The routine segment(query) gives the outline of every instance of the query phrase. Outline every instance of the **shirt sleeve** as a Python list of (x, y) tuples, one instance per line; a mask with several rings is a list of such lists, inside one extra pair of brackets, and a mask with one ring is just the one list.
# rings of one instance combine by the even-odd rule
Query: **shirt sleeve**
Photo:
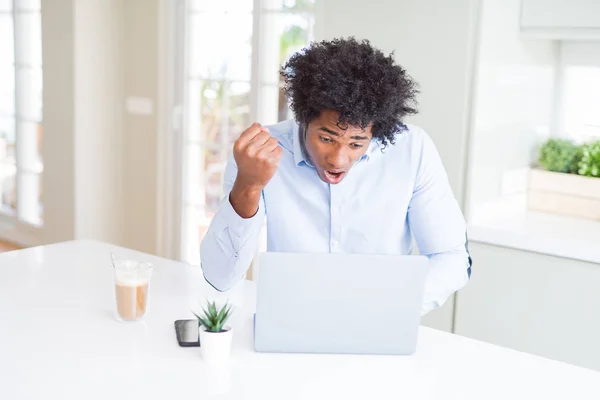
[(421, 145), (415, 147), (414, 159), (418, 165), (414, 188), (408, 211), (409, 224), (420, 253), (427, 256), (430, 261), (430, 270), (426, 281), (422, 311), (423, 315), (435, 308), (442, 306), (450, 295), (464, 286), (470, 278), (472, 261), (468, 251), (466, 224), (459, 206), (451, 190), (445, 169), (433, 142), (427, 134), (421, 132), (420, 139)]
[(225, 170), (223, 188), (224, 195), (218, 211), (213, 218), (200, 247), (200, 253), (201, 265), (205, 279), (216, 289), (220, 291), (228, 290), (239, 281), (243, 279), (255, 255), (265, 214), (264, 198), (262, 194), (257, 212), (253, 217), (245, 219), (239, 216), (230, 203), (229, 196), (237, 174), (237, 168), (234, 158), (230, 157)]

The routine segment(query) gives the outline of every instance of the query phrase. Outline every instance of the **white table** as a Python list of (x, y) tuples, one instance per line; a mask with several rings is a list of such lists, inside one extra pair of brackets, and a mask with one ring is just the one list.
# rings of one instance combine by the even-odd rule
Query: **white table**
[[(415, 356), (370, 356), (291, 354), (262, 354), (253, 352), (252, 317), (254, 306), (254, 286), (250, 281), (240, 285), (227, 295), (237, 307), (234, 319), (234, 342), (230, 366), (221, 369), (209, 368), (200, 358), (198, 348), (180, 348), (175, 338), (173, 320), (193, 317), (189, 310), (206, 296), (218, 296), (204, 281), (199, 268), (92, 241), (76, 241), (0, 254), (0, 399), (223, 399), (522, 399), (600, 399), (600, 373), (422, 327)], [(155, 270), (150, 289), (150, 309), (144, 323), (118, 323), (113, 316), (113, 272), (109, 260), (110, 250), (116, 250), (119, 257), (133, 257), (154, 262)]]

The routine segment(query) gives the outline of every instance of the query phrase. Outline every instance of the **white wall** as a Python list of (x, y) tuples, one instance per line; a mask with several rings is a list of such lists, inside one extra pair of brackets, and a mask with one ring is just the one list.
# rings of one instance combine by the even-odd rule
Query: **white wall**
[(473, 129), (470, 143), (469, 210), (484, 202), (497, 198), (501, 193), (502, 173), (508, 170), (528, 167), (535, 158), (535, 146), (549, 133), (552, 123), (556, 64), (558, 55), (558, 46), (549, 41), (524, 40), (519, 37), (520, 0), (483, 0), (481, 14), (481, 33), (479, 46), (473, 114)]
[(122, 59), (121, 55), (122, 29), (122, 0), (76, 0), (75, 5), (74, 25), (75, 29), (75, 136), (76, 238), (90, 238), (115, 243), (122, 242), (122, 154)]
[[(471, 89), (471, 73), (474, 63), (479, 0), (457, 0), (450, 2), (442, 0), (403, 0), (399, 1), (385, 0), (328, 0), (316, 2), (315, 39), (320, 40), (343, 36), (354, 36), (358, 39), (367, 39), (387, 53), (395, 50), (395, 58), (420, 85), (421, 93), (419, 97), (420, 113), (410, 121), (426, 129), (436, 144), (447, 170), (455, 196), (461, 202), (464, 185), (463, 179), (466, 162), (466, 149)], [(443, 308), (432, 312), (423, 320), (426, 325), (451, 331), (453, 302), (451, 298)]]
[(44, 162), (44, 225), (42, 242), (48, 243), (69, 240), (75, 237), (75, 106), (74, 54), (75, 36), (73, 0), (49, 0), (42, 3), (42, 13), (43, 63), (44, 84), (43, 99), (44, 109), (42, 154)]
[(124, 61), (122, 65), (125, 78), (124, 83), (124, 97), (142, 97), (151, 101), (154, 109), (152, 115), (125, 114), (124, 119), (123, 144), (123, 155), (124, 203), (125, 239), (123, 243), (126, 247), (150, 253), (156, 253), (157, 217), (157, 201), (158, 151), (166, 151), (157, 147), (159, 132), (157, 113), (159, 76), (159, 39), (158, 35), (160, 0), (129, 0), (124, 3)]
[[(49, 243), (80, 238), (93, 238), (152, 253), (156, 252), (157, 144), (158, 131), (156, 114), (158, 75), (158, 0), (132, 0), (125, 2), (118, 0), (48, 0), (43, 2), (44, 124), (43, 156), (44, 160), (45, 221), (42, 243)], [(151, 116), (124, 114), (124, 103), (127, 96), (149, 97), (155, 108)]]
[(92, 238), (120, 244), (122, 227), (120, 163), (121, 157), (119, 140), (122, 134), (120, 108), (121, 99), (120, 36), (120, 0), (50, 0), (43, 2), (42, 15), (44, 82), (44, 138), (43, 142), (45, 219), (42, 242), (49, 243), (79, 238)]

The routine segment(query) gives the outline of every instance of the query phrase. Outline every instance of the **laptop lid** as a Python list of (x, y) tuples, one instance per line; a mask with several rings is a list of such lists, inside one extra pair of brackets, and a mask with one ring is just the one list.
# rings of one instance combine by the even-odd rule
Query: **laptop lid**
[(420, 318), (424, 287), (429, 265), (426, 256), (345, 254), (319, 254), (266, 252), (259, 255), (257, 294), (257, 310), (255, 322), (255, 350), (261, 352), (294, 352), (372, 354), (411, 354), (415, 351)]

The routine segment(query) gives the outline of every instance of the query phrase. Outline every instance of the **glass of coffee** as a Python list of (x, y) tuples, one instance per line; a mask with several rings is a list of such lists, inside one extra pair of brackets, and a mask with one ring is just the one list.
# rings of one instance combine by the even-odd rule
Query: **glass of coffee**
[(147, 262), (130, 260), (114, 260), (113, 264), (115, 272), (115, 289), (117, 318), (122, 321), (134, 321), (138, 320), (144, 316), (147, 310), (148, 300), (148, 289), (153, 268), (153, 265)]

